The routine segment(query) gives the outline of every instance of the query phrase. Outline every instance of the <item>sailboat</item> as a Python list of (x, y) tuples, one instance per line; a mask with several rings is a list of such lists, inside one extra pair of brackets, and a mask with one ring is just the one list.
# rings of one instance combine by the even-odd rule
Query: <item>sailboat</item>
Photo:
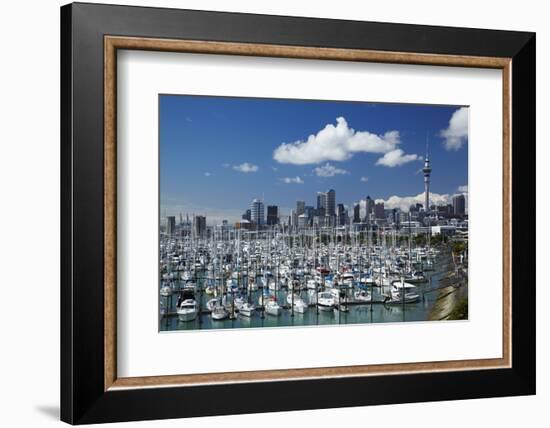
[(294, 312), (301, 313), (305, 313), (308, 307), (304, 300), (297, 294), (295, 292), (294, 294), (290, 293), (287, 296), (287, 303), (292, 306), (293, 305)]

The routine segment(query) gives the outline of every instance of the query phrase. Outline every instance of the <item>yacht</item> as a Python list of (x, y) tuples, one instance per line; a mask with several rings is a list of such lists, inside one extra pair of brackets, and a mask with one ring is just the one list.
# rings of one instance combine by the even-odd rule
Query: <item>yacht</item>
[(386, 303), (392, 303), (396, 304), (403, 303), (414, 303), (420, 301), (420, 296), (417, 292), (417, 287), (407, 282), (406, 283), (403, 278), (400, 280), (395, 281), (392, 283), (391, 294), (391, 299)]
[(187, 322), (195, 320), (198, 312), (198, 306), (193, 294), (185, 290), (178, 302), (177, 307), (177, 313), (179, 321)]

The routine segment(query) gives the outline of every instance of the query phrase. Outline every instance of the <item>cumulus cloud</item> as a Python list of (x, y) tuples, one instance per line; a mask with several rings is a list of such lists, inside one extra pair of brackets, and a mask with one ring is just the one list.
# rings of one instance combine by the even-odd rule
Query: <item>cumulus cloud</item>
[(347, 170), (338, 168), (331, 165), (327, 162), (324, 166), (317, 167), (312, 171), (319, 177), (332, 177), (336, 175), (350, 174)]
[[(424, 204), (424, 193), (421, 193), (415, 196), (400, 196), (394, 195), (383, 201), (385, 208), (390, 209), (398, 208), (405, 212), (409, 211), (410, 206), (417, 203)], [(439, 194), (430, 192), (430, 205), (445, 205), (450, 203), (451, 197), (449, 194)]]
[(454, 151), (458, 150), (467, 142), (468, 136), (468, 107), (462, 107), (454, 112), (449, 122), (448, 128), (440, 131), (440, 135), (445, 139), (443, 143), (445, 148), (450, 151)]
[(248, 173), (257, 172), (259, 168), (258, 166), (247, 162), (244, 162), (243, 164), (237, 165), (232, 166), (233, 169), (240, 172), (244, 173)]
[(377, 160), (376, 165), (381, 165), (389, 167), (394, 167), (402, 165), (412, 161), (421, 160), (421, 158), (416, 154), (405, 154), (402, 149), (396, 149), (386, 153), (385, 155)]
[(304, 181), (298, 176), (294, 177), (286, 177), (282, 179), (283, 182), (289, 184), (304, 184)]
[(364, 176), (360, 178), (361, 183), (362, 182), (366, 182), (368, 181), (368, 177)]
[(457, 190), (458, 190), (459, 193), (468, 193), (468, 185), (462, 185), (460, 186), (459, 186)]
[(337, 117), (336, 125), (328, 124), (315, 135), (310, 135), (306, 141), (298, 141), (291, 143), (283, 143), (273, 151), (273, 158), (278, 162), (298, 165), (313, 164), (329, 161), (344, 161), (349, 159), (356, 153), (386, 153), (396, 148), (400, 141), (399, 132), (394, 130), (381, 135), (374, 134), (367, 131), (357, 131), (349, 127), (345, 117)]

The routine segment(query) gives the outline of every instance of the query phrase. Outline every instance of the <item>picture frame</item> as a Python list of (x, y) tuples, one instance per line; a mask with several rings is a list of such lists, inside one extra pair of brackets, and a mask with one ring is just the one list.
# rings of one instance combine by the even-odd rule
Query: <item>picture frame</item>
[[(61, 420), (76, 424), (370, 405), (535, 394), (535, 183), (535, 37), (533, 33), (258, 15), (73, 3), (61, 9)], [(400, 364), (294, 369), (228, 373), (118, 378), (116, 363), (117, 331), (116, 280), (117, 264), (116, 219), (117, 50), (134, 50), (402, 64), (453, 66), (500, 69), (503, 74), (503, 281), (503, 358)], [(225, 397), (213, 406), (208, 397)]]

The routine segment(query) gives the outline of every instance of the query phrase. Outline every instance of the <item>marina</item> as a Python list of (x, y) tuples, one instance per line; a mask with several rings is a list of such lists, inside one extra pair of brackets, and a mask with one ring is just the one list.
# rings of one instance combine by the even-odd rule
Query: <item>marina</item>
[(293, 235), (282, 228), (276, 231), (235, 231), (234, 235), (214, 235), (209, 241), (190, 237), (176, 239), (164, 236), (161, 243), (161, 266), (159, 324), (161, 331), (211, 329), (307, 326), (419, 321), (435, 319), (431, 311), (445, 289), (449, 289), (467, 297), (467, 264), (463, 257), (455, 254), (456, 240), (435, 245), (416, 246), (410, 234), (404, 231), (374, 236), (372, 231), (352, 232), (345, 229), (327, 228), (320, 230), (304, 230)]

